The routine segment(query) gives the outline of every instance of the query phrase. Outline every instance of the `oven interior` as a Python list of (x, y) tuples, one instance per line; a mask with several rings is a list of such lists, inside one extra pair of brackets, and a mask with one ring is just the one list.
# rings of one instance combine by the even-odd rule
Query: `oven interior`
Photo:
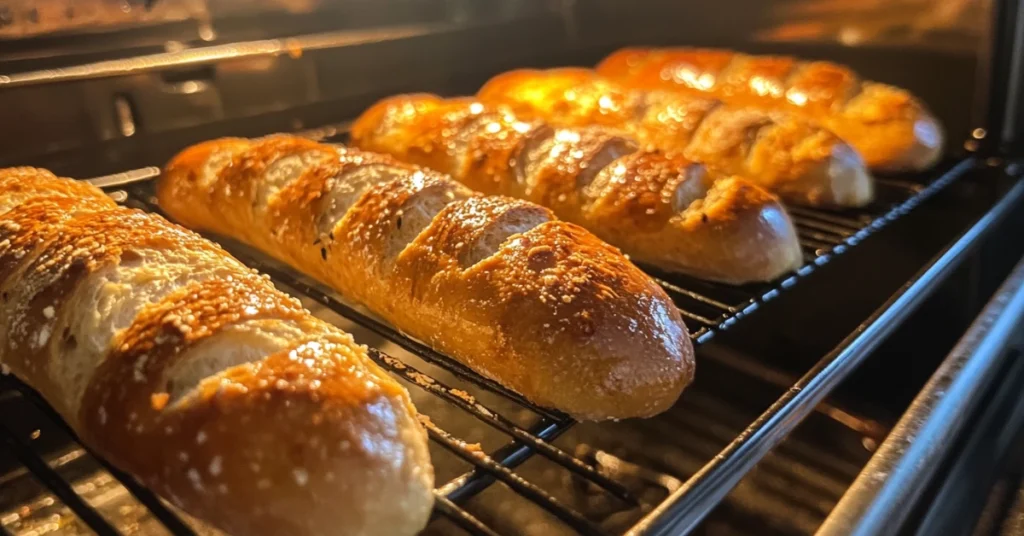
[[(0, 118), (17, 128), (0, 129), (0, 165), (39, 165), (70, 176), (100, 179), (115, 200), (156, 212), (150, 182), (170, 155), (188, 144), (223, 135), (256, 136), (285, 130), (343, 144), (348, 122), (376, 99), (406, 90), (468, 95), (497, 72), (521, 66), (589, 65), (624, 44), (707, 44), (841, 61), (868, 77), (911, 88), (941, 118), (949, 134), (948, 158), (930, 172), (879, 177), (878, 201), (861, 211), (792, 210), (807, 262), (797, 274), (770, 284), (733, 287), (650, 271), (681, 309), (698, 349), (698, 378), (672, 410), (652, 419), (597, 424), (573, 422), (565, 416), (530, 404), (402, 334), (323, 287), (246, 247), (213, 236), (238, 257), (302, 298), (310, 309), (354, 334), (382, 366), (403, 379), (420, 411), (426, 414), (438, 484), (437, 507), (426, 534), (657, 534), (672, 516), (697, 516), (689, 529), (699, 534), (811, 534), (817, 530), (942, 360), (1023, 252), (1024, 244), (1010, 239), (1024, 223), (1019, 165), (978, 151), (977, 112), (983, 105), (979, 55), (967, 45), (956, 47), (878, 43), (852, 47), (835, 43), (753, 39), (779, 21), (737, 0), (713, 8), (667, 2), (642, 2), (630, 10), (615, 2), (514, 2), (495, 10), (478, 2), (332, 2), (330, 17), (308, 13), (247, 13), (99, 33), (33, 37), (0, 52)], [(82, 448), (39, 396), (10, 376), (2, 376), (0, 391), (0, 534), (181, 534), (210, 532)], [(881, 322), (890, 324), (882, 337), (863, 336)], [(897, 300), (912, 291), (924, 293), (911, 303)], [(942, 271), (930, 270), (942, 259), (955, 259)]]

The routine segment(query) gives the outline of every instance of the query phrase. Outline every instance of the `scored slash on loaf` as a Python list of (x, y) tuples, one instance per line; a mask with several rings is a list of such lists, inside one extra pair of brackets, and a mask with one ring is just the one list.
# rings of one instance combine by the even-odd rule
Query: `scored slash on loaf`
[(342, 295), (362, 303), (397, 327), (537, 403), (588, 420), (650, 416), (670, 408), (693, 376), (692, 345), (676, 308), (661, 288), (616, 250), (574, 224), (555, 220), (548, 209), (520, 200), (476, 194), (446, 176), (400, 162), (389, 156), (318, 143), (292, 136), (275, 136), (258, 140), (218, 139), (187, 148), (169, 163), (156, 189), (161, 207), (185, 225), (241, 239), (337, 289)]
[(920, 100), (906, 90), (885, 84), (862, 80), (848, 68), (828, 62), (799, 60), (782, 56), (754, 56), (723, 50), (678, 47), (662, 49), (625, 48), (610, 55), (597, 66), (597, 73), (633, 88), (672, 90), (715, 97), (739, 106), (751, 106), (766, 110), (799, 114), (828, 128), (856, 148), (872, 170), (895, 172), (924, 170), (934, 165), (941, 156), (944, 140), (943, 128)]
[(553, 128), (542, 121), (523, 122), (507, 109), (487, 106), (471, 99), (442, 99), (431, 94), (401, 95), (382, 100), (357, 119), (351, 131), (352, 143), (362, 148), (392, 154), (398, 159), (447, 173), (473, 189), (488, 194), (510, 195), (548, 207), (561, 219), (582, 225), (642, 263), (711, 280), (738, 283), (772, 280), (797, 269), (803, 260), (794, 226), (776, 197), (744, 179), (727, 175), (716, 180), (703, 167), (679, 155), (641, 149), (636, 142), (624, 134), (601, 127)]
[(433, 479), (425, 435), (405, 390), (374, 364), (348, 334), (310, 315), (298, 303), (214, 244), (156, 215), (119, 207), (95, 187), (33, 168), (0, 169), (0, 362), (43, 396), (90, 448), (190, 514), (231, 534), (274, 535), (412, 535), (426, 525), (431, 511)]
[(855, 207), (869, 203), (873, 197), (873, 181), (857, 153), (836, 135), (816, 124), (790, 113), (724, 104), (717, 99), (665, 91), (647, 91), (631, 89), (600, 76), (590, 69), (564, 68), (545, 70), (513, 70), (494, 77), (479, 90), (478, 97), (483, 103), (507, 106), (523, 119), (540, 119), (562, 127), (606, 126), (627, 132), (642, 144), (681, 154), (721, 174), (741, 176), (778, 195), (786, 202), (810, 206)]

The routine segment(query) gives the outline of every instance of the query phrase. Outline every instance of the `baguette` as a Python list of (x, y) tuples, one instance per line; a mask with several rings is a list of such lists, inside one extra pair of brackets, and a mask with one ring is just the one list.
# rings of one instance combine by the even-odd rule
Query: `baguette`
[(800, 61), (792, 57), (753, 56), (722, 50), (689, 48), (649, 49), (628, 48), (612, 53), (596, 67), (600, 74), (634, 88), (655, 89), (675, 89), (719, 98), (731, 103), (776, 111), (788, 111), (818, 122), (833, 131), (857, 149), (872, 170), (894, 172), (924, 170), (934, 165), (941, 155), (944, 138), (942, 127), (921, 102), (906, 90), (877, 82), (863, 81), (850, 69), (833, 63)]
[(723, 174), (742, 176), (778, 195), (786, 202), (810, 206), (853, 207), (866, 205), (873, 197), (873, 181), (856, 151), (831, 132), (791, 114), (728, 106), (717, 100), (673, 92), (629, 90), (586, 69), (564, 68), (547, 70), (515, 70), (497, 76), (484, 85), (477, 95), (484, 103), (507, 105), (523, 118), (537, 118), (563, 126), (603, 125), (627, 132), (643, 144), (682, 154)]
[(803, 259), (794, 227), (775, 196), (742, 179), (730, 176), (713, 182), (703, 167), (678, 156), (640, 149), (632, 139), (600, 127), (554, 129), (541, 122), (523, 123), (507, 110), (486, 106), (471, 99), (444, 100), (436, 96), (420, 94), (388, 98), (373, 106), (355, 122), (351, 131), (353, 144), (364, 149), (392, 154), (401, 160), (447, 173), (471, 188), (486, 194), (501, 194), (528, 200), (552, 209), (558, 218), (582, 225), (637, 260), (668, 270), (731, 283), (772, 280), (799, 267)]
[(575, 225), (556, 220), (544, 207), (509, 198), (479, 196), (444, 175), (404, 164), (388, 156), (321, 144), (292, 136), (278, 136), (257, 140), (227, 139), (211, 141), (188, 148), (170, 161), (156, 189), (161, 207), (186, 225), (241, 239), (320, 280), (390, 321), (393, 325), (541, 405), (556, 408), (582, 420), (652, 416), (670, 407), (693, 376), (693, 350), (678, 311), (663, 290), (617, 251)]
[(376, 366), (348, 334), (310, 315), (299, 304), (210, 242), (155, 215), (117, 206), (97, 188), (35, 168), (0, 169), (0, 360), (8, 370), (38, 391), (93, 450), (191, 515), (231, 534), (270, 535), (287, 534), (412, 535), (425, 526), (431, 512), (433, 477), (425, 435), (405, 390)]

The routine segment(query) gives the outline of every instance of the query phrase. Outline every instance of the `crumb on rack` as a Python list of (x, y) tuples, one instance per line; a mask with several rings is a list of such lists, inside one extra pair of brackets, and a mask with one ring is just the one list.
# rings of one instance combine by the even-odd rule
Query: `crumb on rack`
[(162, 411), (167, 405), (169, 401), (170, 397), (169, 393), (163, 392), (165, 393), (154, 393), (151, 397), (151, 404), (154, 410), (158, 411)]
[(463, 390), (459, 389), (451, 389), (451, 394), (465, 401), (470, 404), (475, 404), (475, 397), (467, 392)]

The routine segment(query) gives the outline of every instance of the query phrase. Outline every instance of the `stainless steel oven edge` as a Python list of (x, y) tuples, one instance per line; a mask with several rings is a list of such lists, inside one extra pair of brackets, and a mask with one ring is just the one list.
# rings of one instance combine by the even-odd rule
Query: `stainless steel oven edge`
[[(714, 461), (674, 492), (628, 532), (628, 536), (667, 536), (693, 531), (749, 471), (749, 470), (792, 431), (838, 383), (847, 377), (908, 317), (1013, 211), (1019, 209), (1024, 198), (1024, 181), (1018, 181), (1000, 201), (909, 281), (854, 332), (823, 358), (778, 401), (769, 408)], [(832, 534), (846, 534), (843, 530)]]
[[(993, 466), (986, 474), (975, 474), (963, 464), (970, 460), (970, 454), (984, 447), (989, 459), (994, 462), (1019, 445), (1024, 419), (1024, 399), (1020, 395), (1024, 364), (1021, 352), (1024, 347), (1024, 263), (1022, 259), (926, 385), (819, 530), (818, 535), (874, 535), (904, 533), (918, 501), (925, 497), (930, 483), (942, 480), (935, 502), (923, 517), (916, 532), (920, 534), (951, 534), (955, 523), (964, 531), (972, 527), (963, 500), (949, 500), (958, 497), (956, 490), (970, 489), (981, 497), (980, 506), (988, 490), (968, 485), (970, 476), (992, 481)], [(960, 449), (955, 439), (972, 432), (966, 446)], [(950, 470), (940, 477), (940, 469), (952, 457), (956, 457)]]

